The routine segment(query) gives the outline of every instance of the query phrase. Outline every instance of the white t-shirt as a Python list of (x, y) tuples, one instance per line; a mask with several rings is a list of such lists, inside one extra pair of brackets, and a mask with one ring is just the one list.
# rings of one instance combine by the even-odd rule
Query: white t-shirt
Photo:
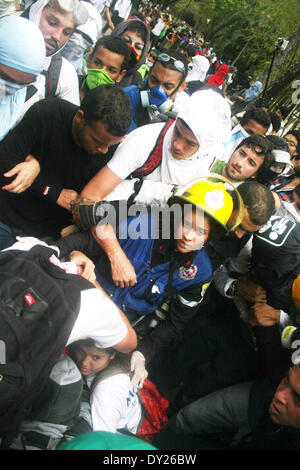
[(161, 18), (159, 18), (156, 24), (152, 30), (152, 32), (155, 36), (159, 36), (164, 28), (165, 26), (165, 24)]
[(102, 16), (103, 12), (103, 11), (105, 7), (109, 7), (110, 5), (110, 0), (91, 0), (92, 5), (95, 6), (98, 11)]
[[(142, 406), (138, 396), (133, 390), (129, 375), (124, 373), (121, 373), (105, 379), (97, 384), (92, 394), (90, 401), (91, 405), (92, 423), (94, 431), (106, 431), (114, 433), (119, 429), (125, 429), (131, 433), (136, 434), (142, 415)], [(87, 385), (90, 386), (95, 375), (92, 375), (87, 378)]]
[[(119, 178), (124, 179), (130, 175), (136, 169), (143, 165), (152, 150), (162, 128), (164, 127), (165, 123), (155, 123), (139, 127), (130, 133), (120, 145), (107, 165)], [(156, 181), (160, 181), (158, 171), (158, 167), (146, 178)]]
[(229, 161), (230, 157), (235, 150), (236, 148), (241, 142), (241, 141), (250, 136), (247, 133), (240, 124), (237, 124), (232, 130), (230, 139), (226, 142), (224, 143), (224, 147), (223, 160), (227, 162)]
[[(105, 348), (112, 347), (124, 339), (127, 333), (127, 328), (120, 315), (117, 307), (102, 290), (96, 288), (92, 288), (81, 292), (81, 301), (79, 314), (67, 342), (66, 346), (76, 341), (83, 339), (92, 338), (99, 348)], [(22, 251), (27, 251), (37, 244), (47, 246), (47, 244), (33, 237), (17, 237), (19, 241), (3, 251), (15, 249)], [(62, 269), (68, 272), (76, 272), (76, 266), (71, 267), (75, 263), (61, 263), (53, 254), (51, 262)]]
[(120, 315), (117, 306), (100, 290), (95, 288), (86, 290), (81, 292), (81, 301), (80, 310), (70, 336), (67, 342), (67, 345), (82, 339), (92, 338), (99, 348), (105, 348), (112, 347), (124, 339), (127, 333), (127, 328)]
[[(187, 159), (175, 159), (171, 153), (171, 142), (174, 124), (168, 130), (164, 138), (161, 164), (151, 173), (145, 177), (146, 180), (176, 185), (182, 185), (202, 174), (206, 174), (218, 156), (213, 153), (209, 154), (201, 155), (197, 152)], [(107, 165), (118, 177), (124, 180), (127, 177), (135, 170), (144, 164), (153, 148), (159, 134), (165, 123), (153, 123), (136, 129), (129, 134), (119, 147)]]
[(114, 10), (118, 11), (119, 16), (125, 20), (127, 19), (130, 13), (132, 5), (130, 0), (118, 0), (115, 5)]

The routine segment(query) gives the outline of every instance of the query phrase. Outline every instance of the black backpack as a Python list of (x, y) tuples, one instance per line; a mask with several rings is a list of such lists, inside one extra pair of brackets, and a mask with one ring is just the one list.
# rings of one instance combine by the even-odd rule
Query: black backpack
[(0, 252), (0, 436), (17, 431), (21, 421), (29, 414), (31, 409), (50, 374), (52, 368), (59, 358), (66, 344), (78, 315), (80, 307), (80, 292), (94, 286), (81, 277), (67, 273), (49, 261), (52, 254), (57, 254), (52, 248), (36, 246), (28, 251), (10, 250)]

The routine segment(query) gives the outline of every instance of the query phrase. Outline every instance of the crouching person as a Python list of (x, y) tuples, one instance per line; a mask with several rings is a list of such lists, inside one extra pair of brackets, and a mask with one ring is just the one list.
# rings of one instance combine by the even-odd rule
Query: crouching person
[(101, 348), (113, 348), (126, 354), (135, 349), (137, 345), (136, 334), (125, 316), (94, 281), (93, 266), (83, 254), (72, 252), (68, 262), (60, 262), (56, 248), (31, 237), (23, 238), (6, 250), (0, 252), (0, 325), (2, 345), (6, 346), (0, 365), (0, 439), (1, 449), (23, 449), (32, 448), (53, 449), (68, 432), (80, 421), (80, 407), (82, 387), (81, 375), (72, 360), (61, 355), (65, 347), (76, 341), (90, 337), (94, 339)]
[(90, 425), (94, 431), (123, 432), (121, 433), (136, 435), (148, 441), (167, 424), (167, 415), (168, 401), (161, 397), (152, 382), (146, 381), (143, 388), (139, 392), (134, 388), (131, 381), (130, 366), (130, 356), (118, 352), (112, 348), (105, 348), (98, 347), (94, 340), (89, 338), (72, 344), (68, 349), (69, 354), (74, 360), (83, 376), (83, 380), (89, 392), (90, 415)]

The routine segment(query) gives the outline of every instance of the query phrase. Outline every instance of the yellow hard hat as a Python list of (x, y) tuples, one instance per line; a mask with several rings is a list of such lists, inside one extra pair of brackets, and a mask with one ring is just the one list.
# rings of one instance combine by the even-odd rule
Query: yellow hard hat
[(175, 196), (187, 201), (202, 209), (204, 213), (210, 216), (227, 229), (227, 224), (232, 213), (234, 204), (233, 203), (233, 199), (230, 194), (226, 190), (225, 185), (221, 182), (215, 182), (204, 180), (206, 181), (198, 181), (185, 188), (183, 192), (175, 193)]
[(292, 290), (292, 297), (293, 303), (296, 308), (300, 313), (300, 275), (298, 275), (298, 276), (293, 283)]

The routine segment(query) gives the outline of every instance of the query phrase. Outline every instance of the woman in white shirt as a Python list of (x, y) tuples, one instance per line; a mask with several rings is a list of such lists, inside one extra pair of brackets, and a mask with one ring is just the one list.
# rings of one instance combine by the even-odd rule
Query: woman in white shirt
[(142, 406), (139, 398), (133, 388), (129, 374), (129, 364), (130, 356), (118, 353), (112, 348), (103, 349), (98, 347), (94, 340), (90, 339), (78, 341), (68, 348), (71, 356), (76, 363), (90, 391), (91, 420), (91, 424), (94, 431), (103, 431), (116, 432), (119, 430), (123, 430), (135, 435), (142, 420)]

